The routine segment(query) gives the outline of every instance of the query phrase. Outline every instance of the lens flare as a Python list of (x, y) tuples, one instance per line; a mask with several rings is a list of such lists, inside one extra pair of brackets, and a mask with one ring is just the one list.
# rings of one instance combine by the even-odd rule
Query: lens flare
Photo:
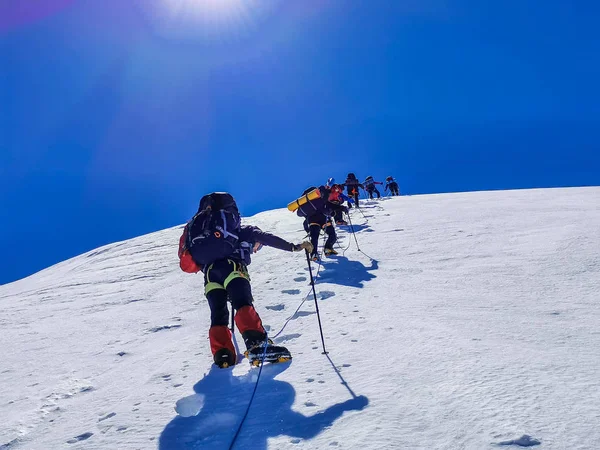
[(279, 1), (243, 0), (159, 0), (153, 9), (153, 20), (161, 34), (167, 37), (174, 37), (223, 38), (243, 35), (256, 28), (261, 20)]

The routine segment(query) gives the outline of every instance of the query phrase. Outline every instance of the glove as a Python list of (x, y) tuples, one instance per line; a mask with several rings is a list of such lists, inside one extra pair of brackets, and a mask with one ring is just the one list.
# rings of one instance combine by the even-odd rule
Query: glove
[(299, 244), (294, 244), (292, 248), (294, 252), (302, 251), (304, 249), (308, 251), (310, 254), (313, 250), (313, 246), (312, 243), (308, 241), (304, 241)]

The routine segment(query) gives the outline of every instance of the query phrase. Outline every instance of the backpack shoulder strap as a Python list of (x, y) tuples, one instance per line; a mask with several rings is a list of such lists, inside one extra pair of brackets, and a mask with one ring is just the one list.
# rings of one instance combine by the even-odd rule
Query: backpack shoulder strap
[(226, 215), (224, 209), (219, 210), (223, 225), (221, 226), (219, 225), (215, 227), (215, 228), (223, 234), (226, 238), (231, 236), (237, 240), (239, 239), (239, 236), (228, 231), (228, 228)]

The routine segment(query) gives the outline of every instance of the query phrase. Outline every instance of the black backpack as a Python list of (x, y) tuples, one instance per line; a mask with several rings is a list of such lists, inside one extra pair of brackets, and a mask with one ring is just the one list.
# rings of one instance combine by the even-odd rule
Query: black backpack
[(235, 252), (239, 246), (239, 235), (241, 223), (240, 214), (234, 199), (229, 193), (219, 193), (206, 194), (200, 201), (199, 208), (197, 213), (186, 226), (187, 231), (186, 246), (195, 262), (200, 265), (210, 264), (219, 259), (226, 258)]

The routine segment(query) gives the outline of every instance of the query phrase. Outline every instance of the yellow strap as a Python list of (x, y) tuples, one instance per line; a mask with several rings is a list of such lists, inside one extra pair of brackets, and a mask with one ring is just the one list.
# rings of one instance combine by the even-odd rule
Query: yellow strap
[(236, 278), (246, 278), (243, 273), (242, 273), (238, 271), (232, 271), (225, 280), (224, 283), (224, 287), (227, 288), (228, 284), (233, 280)]
[(211, 265), (209, 265), (206, 271), (206, 278), (209, 282), (210, 281), (209, 276), (210, 270), (212, 269), (213, 265), (212, 263)]
[(248, 274), (243, 264), (239, 264), (232, 260), (228, 259), (228, 262), (233, 265), (233, 270), (226, 278), (223, 284), (226, 289), (230, 282), (236, 278), (244, 278), (248, 280), (250, 279)]
[(205, 295), (206, 295), (210, 292), (217, 289), (224, 289), (226, 288), (222, 285), (218, 283), (214, 282), (208, 282), (205, 286)]

